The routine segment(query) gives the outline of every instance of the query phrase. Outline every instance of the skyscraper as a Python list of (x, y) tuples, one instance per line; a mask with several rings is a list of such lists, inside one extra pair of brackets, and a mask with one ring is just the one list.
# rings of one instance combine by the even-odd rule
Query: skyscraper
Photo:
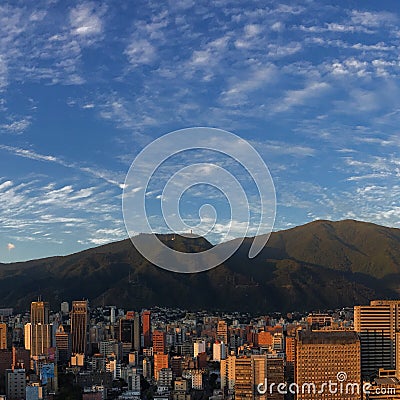
[[(317, 331), (297, 330), (296, 346), (295, 381), (299, 388), (297, 398), (299, 400), (321, 400), (325, 399), (330, 400), (337, 399), (360, 400), (362, 391), (361, 380), (360, 341), (356, 332), (352, 331)], [(327, 386), (331, 381), (334, 386)]]
[(31, 303), (31, 317), (30, 338), (31, 356), (37, 356), (47, 354), (47, 350), (52, 346), (52, 327), (49, 323), (49, 303), (44, 301), (36, 301)]
[(159, 378), (159, 372), (163, 369), (169, 368), (168, 367), (168, 355), (159, 353), (160, 354), (154, 354), (154, 376), (157, 381)]
[(47, 355), (48, 349), (52, 347), (52, 326), (48, 324), (44, 324), (38, 323), (40, 324), (35, 324), (31, 325), (31, 356)]
[(64, 326), (60, 325), (55, 335), (56, 346), (58, 353), (58, 359), (61, 363), (65, 363), (66, 362), (70, 359), (71, 355), (71, 338), (69, 333), (64, 331)]
[(147, 348), (151, 346), (151, 315), (150, 311), (143, 311), (142, 315), (142, 319), (143, 339), (143, 344), (144, 348)]
[(87, 350), (87, 339), (88, 317), (88, 300), (83, 300), (81, 301), (73, 301), (72, 306), (71, 315), (71, 334), (72, 350), (72, 354), (86, 354)]
[(361, 360), (362, 376), (367, 377), (378, 372), (379, 368), (400, 370), (400, 362), (396, 362), (396, 353), (400, 356), (400, 343), (398, 343), (400, 328), (400, 301), (371, 301), (369, 306), (354, 306), (354, 330), (359, 333), (361, 345)]
[(39, 324), (49, 324), (49, 303), (44, 301), (37, 301), (31, 303), (31, 323), (32, 325)]
[(153, 333), (152, 337), (153, 341), (153, 351), (156, 355), (156, 353), (165, 354), (166, 346), (166, 333), (163, 331), (154, 330)]

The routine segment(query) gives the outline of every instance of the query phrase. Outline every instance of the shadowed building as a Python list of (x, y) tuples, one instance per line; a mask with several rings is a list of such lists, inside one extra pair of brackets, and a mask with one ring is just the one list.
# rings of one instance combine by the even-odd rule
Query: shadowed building
[(71, 332), (72, 354), (87, 354), (87, 342), (88, 320), (88, 303), (87, 299), (82, 301), (73, 301), (72, 306), (71, 315), (70, 313), (71, 321)]

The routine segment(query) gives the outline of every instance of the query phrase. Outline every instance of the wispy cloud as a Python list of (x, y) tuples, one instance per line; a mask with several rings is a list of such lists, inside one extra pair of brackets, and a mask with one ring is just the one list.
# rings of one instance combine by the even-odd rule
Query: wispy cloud
[(48, 162), (57, 164), (62, 166), (68, 168), (74, 169), (92, 176), (105, 181), (122, 189), (122, 178), (120, 182), (114, 178), (115, 174), (108, 171), (103, 171), (99, 169), (91, 167), (82, 166), (72, 162), (68, 162), (61, 158), (51, 155), (44, 155), (36, 152), (32, 150), (26, 149), (5, 145), (0, 144), (0, 149), (19, 157), (27, 158), (32, 160)]

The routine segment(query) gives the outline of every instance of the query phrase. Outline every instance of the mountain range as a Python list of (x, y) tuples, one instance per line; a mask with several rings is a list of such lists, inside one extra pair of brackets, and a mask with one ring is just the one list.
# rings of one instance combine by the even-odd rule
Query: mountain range
[[(101, 246), (70, 255), (9, 264), (0, 264), (0, 306), (11, 307), (23, 311), (39, 296), (49, 301), (54, 309), (58, 309), (60, 302), (88, 298), (91, 305), (115, 305), (133, 310), (154, 306), (177, 307), (185, 309), (202, 309), (264, 312), (281, 311), (302, 311), (334, 308), (368, 303), (372, 299), (380, 298), (387, 299), (398, 298), (400, 290), (400, 229), (384, 227), (370, 223), (348, 220), (335, 222), (319, 220), (295, 228), (272, 233), (270, 239), (259, 255), (251, 260), (247, 256), (252, 240), (246, 237), (236, 253), (221, 265), (208, 271), (194, 274), (182, 274), (166, 271), (151, 264), (138, 253), (129, 239)], [(173, 242), (170, 235), (159, 235), (160, 239), (178, 251), (193, 252), (206, 250), (212, 246), (205, 238), (188, 238), (176, 235)]]

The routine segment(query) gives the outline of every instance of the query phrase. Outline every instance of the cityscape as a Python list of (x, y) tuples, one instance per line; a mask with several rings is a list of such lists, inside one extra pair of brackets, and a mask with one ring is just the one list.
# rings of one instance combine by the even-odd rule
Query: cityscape
[(87, 299), (61, 303), (58, 310), (52, 308), (44, 299), (37, 299), (25, 313), (17, 313), (11, 308), (0, 308), (0, 375), (5, 377), (0, 385), (1, 399), (15, 400), (70, 399), (94, 400), (117, 399), (199, 400), (262, 399), (398, 399), (400, 395), (400, 331), (400, 300), (374, 300), (369, 305), (307, 313), (291, 312), (284, 315), (277, 312), (266, 315), (253, 315), (249, 313), (194, 311), (155, 307), (148, 310), (130, 311), (111, 306), (91, 307)]
[(400, 400), (400, 10), (398, 0), (337, 2), (330, 0), (121, 0), (1, 0), (0, 5), (0, 400)]

